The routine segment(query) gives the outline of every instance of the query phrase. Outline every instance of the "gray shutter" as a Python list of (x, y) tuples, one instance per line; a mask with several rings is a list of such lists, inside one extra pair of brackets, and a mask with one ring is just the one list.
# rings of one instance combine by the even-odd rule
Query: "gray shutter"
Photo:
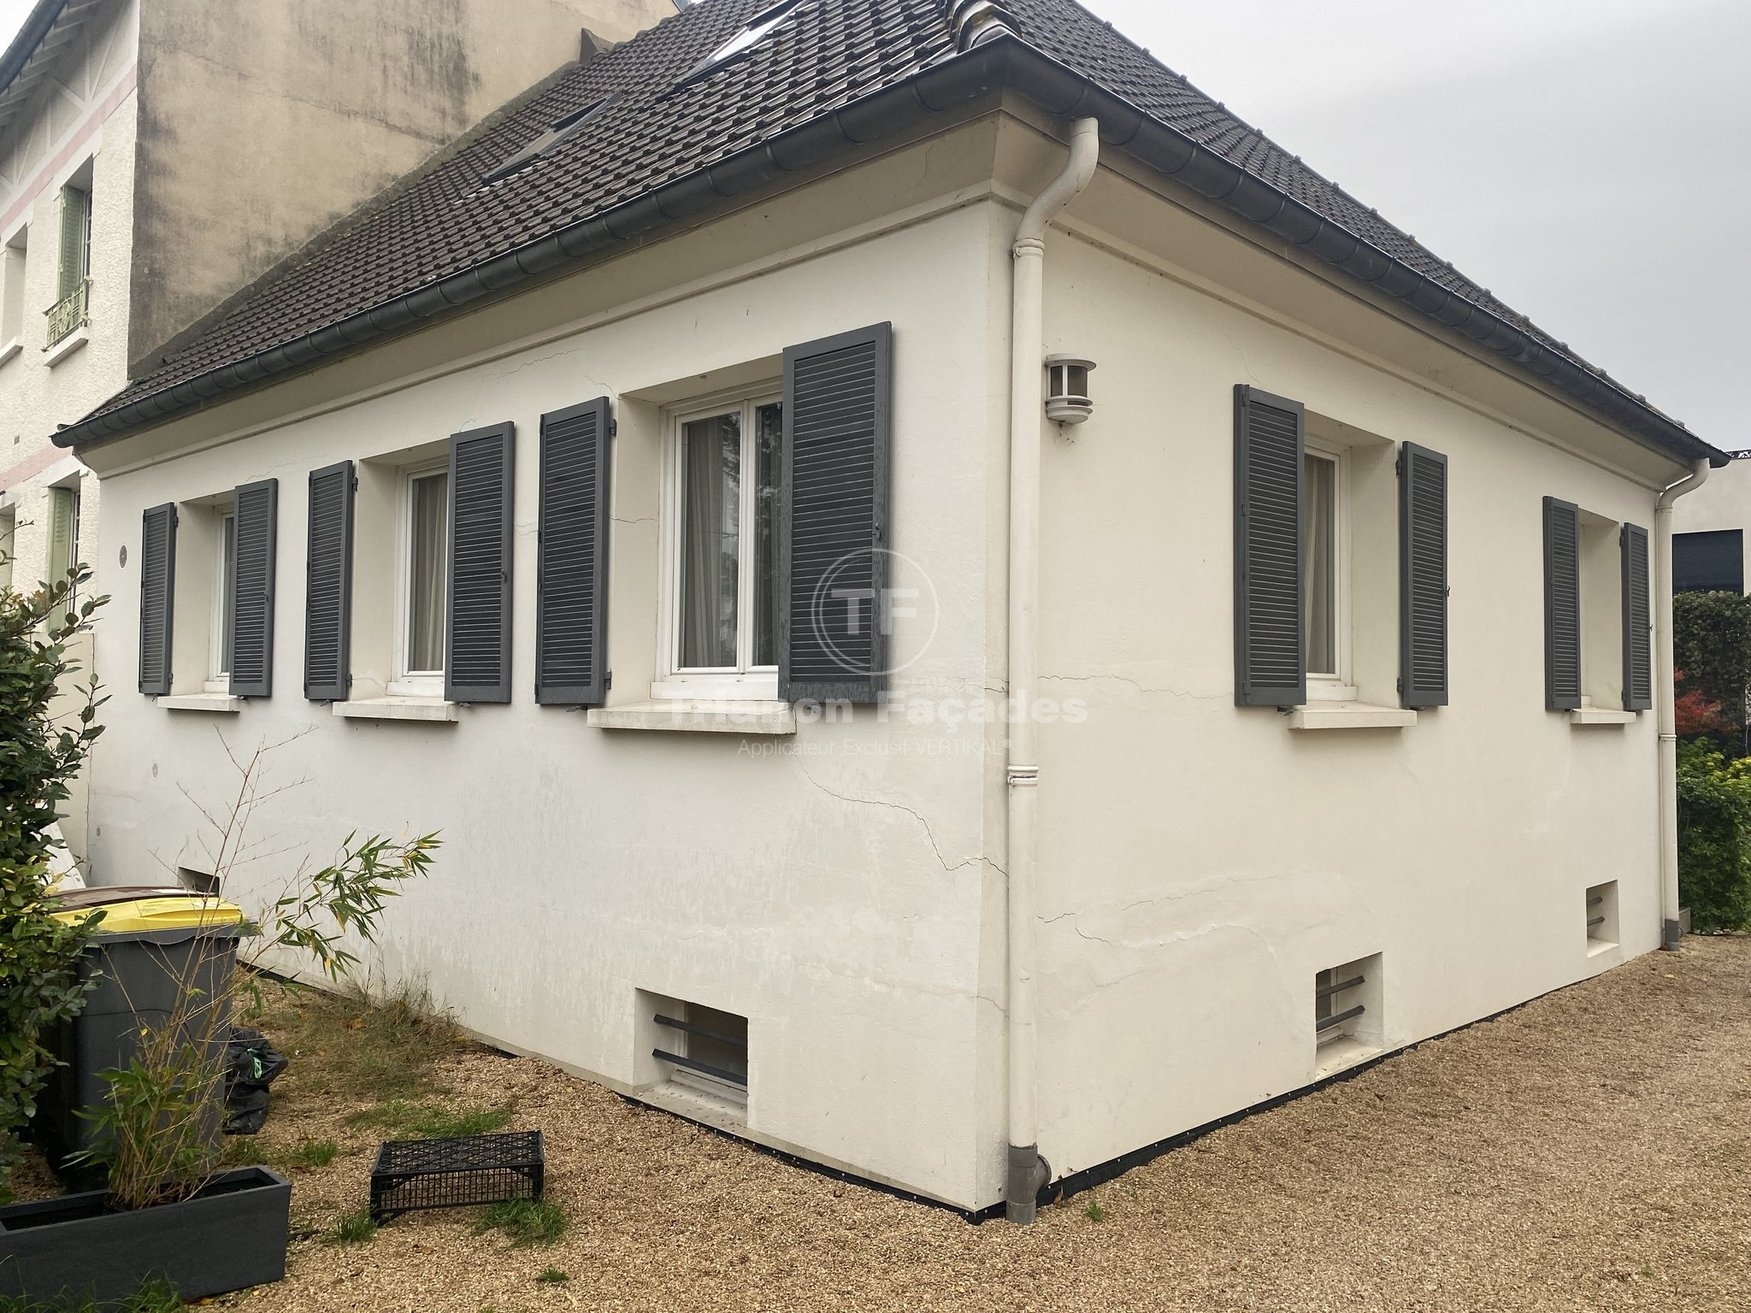
[(891, 436), (892, 325), (885, 323), (787, 349), (784, 356), (783, 447), (778, 586), (779, 691), (782, 699), (874, 703), (887, 686), (886, 600)]
[(1408, 441), (1401, 446), (1399, 466), (1400, 494), (1400, 554), (1401, 704), (1407, 708), (1440, 707), (1448, 704), (1447, 457)]
[(451, 440), (449, 478), (451, 536), (448, 587), (445, 695), (448, 700), (477, 703), (505, 703), (511, 700), (511, 594), (514, 424), (505, 423), (454, 435)]
[(609, 543), (609, 462), (612, 430), (607, 397), (541, 416), (537, 559), (536, 700), (540, 705), (601, 705), (606, 685), (607, 562)]
[(1581, 650), (1579, 568), (1580, 531), (1577, 506), (1548, 496), (1543, 500), (1544, 540), (1546, 707), (1552, 710), (1577, 709), (1581, 704)]
[(355, 481), (352, 461), (345, 461), (311, 472), (308, 481), (308, 520), (304, 690), (309, 700), (344, 701), (350, 696), (350, 625)]
[(1625, 523), (1620, 530), (1622, 586), (1623, 658), (1623, 707), (1629, 711), (1646, 711), (1652, 707), (1652, 672), (1648, 532), (1643, 527)]
[(1235, 389), (1235, 637), (1237, 705), (1296, 706), (1306, 701), (1301, 531), (1301, 488), (1305, 439), (1305, 418), (1303, 405), (1241, 384)]
[(230, 662), (230, 694), (237, 697), (271, 697), (277, 526), (277, 480), (271, 479), (235, 488), (235, 566), (233, 574), (233, 638)]
[(148, 695), (168, 695), (171, 689), (176, 537), (178, 514), (174, 502), (144, 510), (142, 521), (140, 616), (139, 692)]

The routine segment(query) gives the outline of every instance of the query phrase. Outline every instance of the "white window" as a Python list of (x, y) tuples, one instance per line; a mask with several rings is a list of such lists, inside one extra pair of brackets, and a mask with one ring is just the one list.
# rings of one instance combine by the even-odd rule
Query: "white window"
[(449, 523), (449, 477), (447, 465), (406, 471), (402, 476), (395, 679), (390, 685), (390, 694), (402, 696), (443, 696)]
[(1317, 450), (1310, 446), (1304, 454), (1300, 532), (1302, 537), (1303, 645), (1309, 699), (1352, 699), (1357, 695), (1348, 676), (1347, 625), (1347, 544), (1343, 457), (1337, 451)]
[(670, 697), (768, 699), (777, 697), (777, 566), (783, 411), (777, 397), (768, 395), (733, 400), (672, 415), (666, 455), (661, 670), (653, 693)]
[(211, 606), (209, 675), (206, 686), (208, 692), (228, 692), (234, 629), (233, 605), (236, 564), (236, 517), (234, 511), (224, 511), (218, 516), (213, 573), (213, 594)]

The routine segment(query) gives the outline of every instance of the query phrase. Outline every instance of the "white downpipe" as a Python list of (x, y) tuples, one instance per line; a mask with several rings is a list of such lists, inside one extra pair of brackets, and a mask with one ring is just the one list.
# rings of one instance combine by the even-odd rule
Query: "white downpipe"
[(1674, 643), (1672, 623), (1672, 510), (1677, 499), (1701, 487), (1709, 475), (1710, 463), (1704, 458), (1696, 460), (1692, 474), (1666, 488), (1656, 500), (1654, 542), (1655, 629), (1655, 682), (1659, 788), (1659, 866), (1663, 948), (1676, 950), (1679, 943), (1679, 912), (1677, 787), (1674, 669)]
[(1048, 224), (1090, 184), (1099, 158), (1098, 120), (1087, 118), (1073, 124), (1068, 165), (1026, 210), (1013, 245), (1013, 280), (1010, 445), (1008, 681), (1010, 712), (1008, 764), (1007, 1051), (1008, 1167), (1004, 1206), (1009, 1221), (1033, 1222), (1036, 1195), (1048, 1172), (1038, 1153), (1037, 1048), (1034, 984), (1036, 945), (1035, 837), (1038, 766), (1033, 708), (1037, 681), (1036, 654), (1038, 622), (1040, 460), (1043, 424), (1044, 308), (1044, 235)]

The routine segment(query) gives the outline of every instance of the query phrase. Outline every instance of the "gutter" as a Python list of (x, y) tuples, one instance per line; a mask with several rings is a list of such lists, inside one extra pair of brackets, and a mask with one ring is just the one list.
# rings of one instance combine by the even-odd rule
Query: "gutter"
[(1540, 342), (1524, 328), (1461, 297), (1023, 42), (1009, 28), (995, 24), (968, 50), (921, 69), (908, 79), (711, 166), (504, 255), (245, 359), (62, 428), (53, 441), (62, 447), (93, 446), (212, 403), (221, 398), (310, 368), (488, 297), (503, 296), (618, 247), (653, 238), (738, 207), (751, 194), (838, 155), (1008, 88), (1023, 95), (1057, 118), (1099, 118), (1104, 140), (1163, 176), (1173, 178), (1283, 241), (1414, 308), (1418, 313), (1481, 344), (1522, 373), (1563, 393), (1608, 426), (1667, 458), (1724, 465), (1727, 457), (1618, 384)]
[(1039, 774), (1034, 707), (1037, 666), (1042, 407), (1045, 229), (1092, 181), (1100, 156), (1100, 122), (1092, 117), (1074, 123), (1067, 165), (1025, 211), (1012, 247), (1013, 267), (1011, 350), (1008, 593), (1008, 700), (1012, 710), (1008, 727), (1007, 936), (1007, 1162), (1004, 1215), (1012, 1222), (1033, 1223), (1038, 1195), (1051, 1173), (1038, 1148), (1037, 1041), (1034, 972), (1037, 953), (1035, 824)]
[(1677, 775), (1676, 752), (1672, 553), (1674, 502), (1701, 487), (1708, 478), (1710, 467), (1708, 459), (1697, 459), (1690, 475), (1664, 489), (1655, 502), (1654, 556), (1656, 721), (1658, 738), (1659, 867), (1662, 949), (1676, 951), (1681, 937), (1678, 859)]

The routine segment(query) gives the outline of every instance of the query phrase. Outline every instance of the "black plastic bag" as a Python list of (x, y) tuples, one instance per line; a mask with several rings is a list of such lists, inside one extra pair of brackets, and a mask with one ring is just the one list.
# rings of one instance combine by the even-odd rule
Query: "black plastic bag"
[(288, 1059), (274, 1049), (263, 1034), (250, 1028), (235, 1027), (228, 1042), (226, 1108), (223, 1130), (228, 1135), (253, 1135), (260, 1131), (265, 1122), (270, 1100), (268, 1086), (288, 1066)]

